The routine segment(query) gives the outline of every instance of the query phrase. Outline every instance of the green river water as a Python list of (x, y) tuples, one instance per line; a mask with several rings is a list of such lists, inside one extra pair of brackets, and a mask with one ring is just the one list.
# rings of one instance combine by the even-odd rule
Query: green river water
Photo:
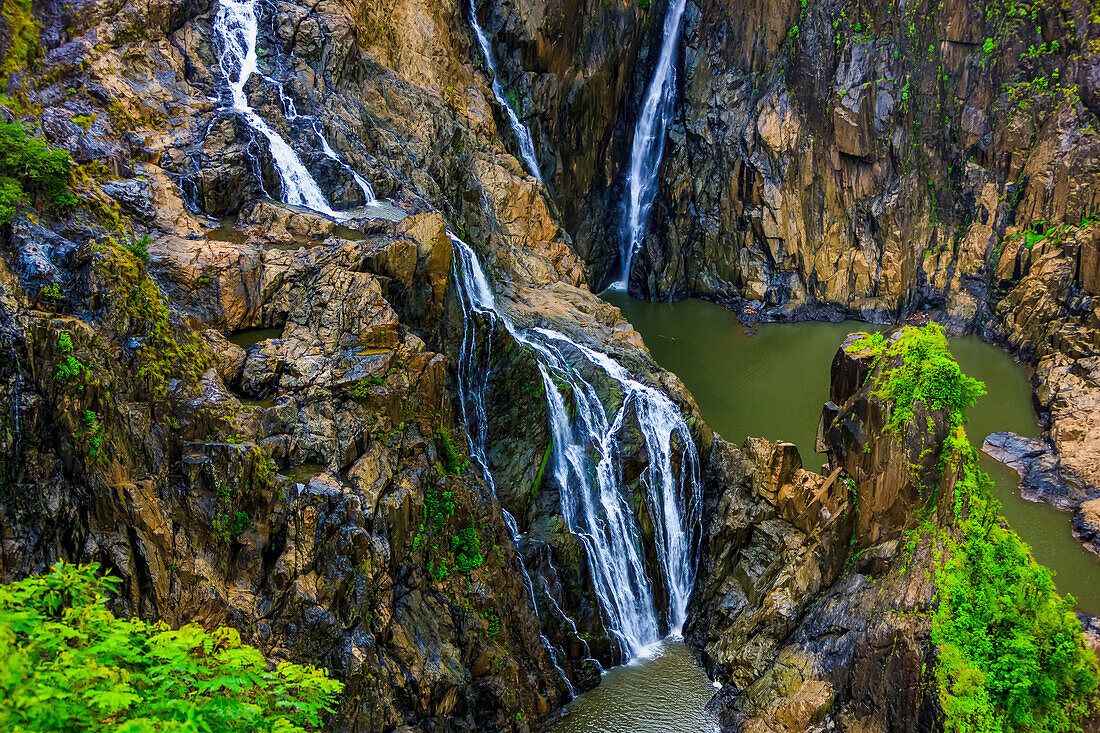
[[(885, 328), (856, 322), (840, 323), (759, 324), (756, 335), (747, 336), (733, 313), (719, 305), (693, 299), (671, 304), (637, 301), (622, 293), (608, 292), (602, 297), (622, 309), (624, 317), (639, 330), (657, 363), (678, 375), (692, 393), (710, 427), (737, 445), (750, 435), (791, 441), (798, 446), (807, 470), (816, 470), (825, 457), (814, 453), (814, 441), (823, 403), (828, 399), (831, 361), (845, 336), (852, 331)], [(606, 673), (599, 687), (570, 704), (568, 716), (552, 730), (556, 733), (639, 733), (710, 731), (714, 727), (702, 711), (713, 690), (682, 643), (665, 641), (656, 657)], [(1070, 531), (1070, 514), (1020, 498), (1016, 472), (983, 456), (983, 468), (992, 476), (1005, 518), (1031, 548), (1037, 560), (1053, 569), (1058, 590), (1073, 594), (1082, 610), (1100, 614), (1100, 563), (1074, 540)], [(1032, 405), (1028, 371), (1005, 352), (974, 337), (951, 339), (952, 350), (964, 372), (985, 382), (988, 391), (969, 412), (968, 435), (978, 448), (986, 434), (1006, 429), (1032, 438), (1040, 432)]]

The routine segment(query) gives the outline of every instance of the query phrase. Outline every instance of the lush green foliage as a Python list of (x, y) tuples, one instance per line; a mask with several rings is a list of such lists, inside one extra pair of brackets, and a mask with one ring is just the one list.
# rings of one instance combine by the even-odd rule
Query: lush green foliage
[(150, 236), (147, 234), (136, 240), (130, 239), (127, 243), (127, 249), (142, 261), (148, 263), (150, 260), (150, 255), (148, 251), (148, 246), (152, 241)]
[(941, 649), (937, 675), (949, 733), (999, 733), (1011, 731), (1046, 731), (1064, 733), (1080, 730), (1081, 721), (1097, 701), (1097, 658), (1084, 646), (1081, 628), (1073, 612), (1075, 601), (1071, 596), (1063, 598), (1056, 594), (1050, 571), (1034, 561), (1026, 544), (998, 517), (999, 507), (989, 494), (990, 480), (979, 468), (975, 449), (954, 443), (952, 463), (960, 475), (955, 501), (966, 503), (959, 542), (948, 542), (949, 556), (939, 574), (940, 605), (933, 619), (933, 639)]
[(965, 424), (965, 412), (979, 396), (985, 394), (985, 386), (980, 381), (964, 375), (951, 354), (942, 327), (933, 322), (923, 327), (909, 327), (904, 329), (900, 337), (883, 349), (879, 361), (888, 366), (883, 369), (876, 382), (876, 396), (892, 405), (891, 417), (886, 426), (887, 430), (898, 431), (914, 417), (916, 402), (922, 403), (926, 409), (933, 411), (947, 409), (949, 422), (953, 425)]
[(455, 445), (449, 430), (442, 429), (437, 430), (435, 435), (445, 470), (453, 475), (460, 475), (469, 469), (469, 461)]
[(454, 561), (456, 570), (463, 573), (468, 573), (482, 566), (483, 562), (476, 523), (471, 519), (470, 525), (459, 532), (452, 540), (452, 549), (455, 554)]
[(437, 493), (435, 488), (429, 487), (425, 494), (424, 516), (425, 522), (429, 524), (432, 530), (438, 531), (455, 512), (456, 504), (451, 491), (442, 491)]
[(881, 354), (884, 347), (885, 338), (882, 332), (877, 332), (873, 333), (864, 333), (851, 344), (847, 347), (846, 352), (850, 354), (858, 354), (868, 350), (872, 350), (877, 354)]
[(61, 357), (54, 375), (54, 379), (60, 381), (67, 381), (78, 378), (85, 369), (85, 365), (72, 355), (73, 346), (70, 334), (64, 332), (59, 335), (57, 349)]
[(67, 151), (48, 147), (43, 140), (28, 135), (18, 123), (10, 124), (0, 124), (0, 224), (9, 221), (14, 214), (16, 205), (26, 196), (36, 199), (42, 198), (55, 208), (70, 208), (78, 202), (69, 189), (72, 170), (72, 162)]
[(208, 633), (195, 624), (173, 630), (165, 625), (117, 618), (104, 606), (104, 596), (116, 579), (96, 576), (97, 565), (79, 567), (59, 562), (49, 573), (0, 588), (0, 700), (0, 729), (7, 731), (64, 733), (82, 731), (222, 733), (259, 731), (289, 733), (317, 728), (343, 685), (314, 668), (281, 662), (273, 671), (258, 650), (243, 644), (237, 631), (224, 627)]

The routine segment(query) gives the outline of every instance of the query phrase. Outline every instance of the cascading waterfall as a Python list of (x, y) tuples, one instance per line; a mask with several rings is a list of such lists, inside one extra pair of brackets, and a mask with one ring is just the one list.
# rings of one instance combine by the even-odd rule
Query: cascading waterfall
[(322, 152), (327, 157), (341, 165), (344, 170), (352, 176), (354, 180), (361, 190), (364, 196), (364, 202), (367, 206), (378, 202), (372, 187), (366, 180), (340, 158), (332, 147), (331, 147), (321, 131), (319, 121), (313, 119), (313, 129), (317, 136), (322, 146)]
[[(486, 454), (488, 421), (484, 403), (488, 374), (487, 366), (493, 330), (497, 319), (492, 291), (480, 265), (471, 249), (452, 232), (446, 231), (459, 256), (453, 263), (453, 272), (464, 320), (457, 373), (462, 417), (467, 429), (471, 457), (476, 463), (494, 495), (496, 491), (495, 479), (490, 470)], [(489, 330), (485, 341), (484, 364), (479, 364), (477, 355), (475, 313), (485, 315)], [(559, 663), (557, 651), (545, 635), (540, 634), (540, 638), (571, 697), (576, 695), (573, 685)], [(502, 512), (514, 544), (519, 550), (521, 537), (517, 524), (512, 514), (502, 507)], [(538, 608), (534, 587), (521, 555), (520, 566), (533, 608)]]
[[(259, 75), (257, 50), (258, 22), (254, 0), (220, 0), (213, 26), (221, 45), (218, 65), (230, 89), (233, 111), (240, 115), (251, 128), (266, 138), (272, 158), (282, 184), (282, 193), (285, 203), (305, 207), (337, 219), (346, 218), (346, 214), (333, 210), (317, 183), (291, 147), (249, 104), (245, 90), (247, 83), (254, 74)], [(321, 133), (315, 123), (313, 129), (320, 139), (324, 154), (342, 165), (353, 177), (362, 190), (368, 205), (377, 201), (369, 184), (341, 160)], [(287, 108), (288, 121), (298, 117), (291, 101)], [(277, 87), (284, 102), (289, 102), (280, 85), (269, 79)]]
[[(535, 353), (547, 397), (553, 443), (553, 475), (560, 488), (563, 517), (570, 532), (579, 537), (587, 549), (595, 590), (611, 631), (620, 643), (628, 660), (636, 657), (660, 637), (662, 626), (653, 583), (643, 555), (643, 541), (622, 474), (618, 444), (633, 414), (650, 460), (638, 483), (654, 528), (657, 560), (670, 600), (663, 622), (674, 633), (681, 630), (694, 577), (694, 553), (701, 522), (701, 494), (698, 456), (688, 427), (675, 404), (664, 393), (633, 380), (626, 370), (605, 354), (580, 345), (559, 332), (542, 327), (519, 331), (497, 308), (487, 278), (470, 246), (451, 234), (456, 250), (456, 280), (466, 326), (460, 351), (459, 382), (463, 417), (469, 430), (471, 454), (493, 486), (487, 458), (486, 369), (477, 359), (472, 324), (475, 313), (485, 314), (493, 324), (499, 321), (519, 344), (530, 347)], [(573, 365), (580, 362), (605, 374), (622, 392), (622, 402), (610, 419), (595, 387)], [(576, 406), (576, 417), (570, 417), (559, 382), (569, 386)], [(509, 526), (519, 539), (514, 519), (508, 517)], [(679, 451), (679, 471), (673, 463)]]
[(491, 75), (491, 87), (498, 104), (504, 109), (519, 144), (521, 154), (531, 173), (539, 182), (544, 182), (538, 165), (536, 153), (530, 130), (524, 125), (505, 96), (503, 87), (499, 80), (494, 59), (489, 41), (478, 20), (474, 0), (470, 0), (469, 7), (473, 29)]
[(612, 290), (628, 290), (631, 261), (635, 251), (642, 245), (655, 195), (658, 170), (663, 154), (667, 126), (672, 114), (676, 85), (675, 55), (678, 46), (686, 0), (672, 0), (667, 10), (663, 27), (663, 35), (659, 58), (645, 96), (642, 111), (637, 120), (632, 145), (629, 170), (626, 181), (627, 195), (621, 232), (621, 271), (619, 280), (611, 285)]

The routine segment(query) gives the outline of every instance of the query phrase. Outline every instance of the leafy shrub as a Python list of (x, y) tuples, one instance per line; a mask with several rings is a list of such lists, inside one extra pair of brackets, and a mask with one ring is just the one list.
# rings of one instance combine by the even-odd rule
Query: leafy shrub
[(991, 480), (980, 470), (977, 453), (965, 436), (965, 412), (984, 391), (984, 385), (962, 373), (949, 350), (942, 328), (934, 323), (922, 328), (909, 328), (878, 357), (885, 367), (876, 381), (876, 395), (893, 403), (889, 428), (899, 430), (914, 417), (914, 403), (920, 401), (930, 410), (947, 409), (951, 430), (944, 444), (941, 463), (945, 476), (957, 476), (953, 500), (958, 533), (940, 536), (942, 554), (936, 576), (939, 604), (933, 617), (932, 638), (940, 651), (935, 671), (947, 733), (1008, 733), (1012, 731), (1067, 733), (1080, 730), (1080, 723), (1097, 702), (1098, 665), (1095, 656), (1085, 647), (1081, 628), (1073, 613), (1074, 599), (1056, 594), (1050, 571), (1033, 561), (1029, 549), (999, 516), (1000, 506), (990, 494)]
[(469, 460), (459, 450), (455, 445), (450, 432), (444, 429), (438, 429), (435, 435), (442, 457), (443, 466), (447, 472), (456, 475), (462, 475), (469, 467)]
[(943, 328), (933, 321), (924, 327), (906, 327), (899, 338), (883, 351), (879, 359), (895, 365), (881, 371), (876, 383), (876, 396), (892, 405), (892, 412), (885, 429), (897, 432), (915, 416), (915, 404), (919, 401), (930, 411), (947, 410), (949, 423), (953, 425), (965, 424), (965, 412), (979, 396), (985, 394), (985, 384), (963, 374), (950, 352)]
[(84, 410), (81, 416), (81, 436), (88, 441), (87, 459), (102, 465), (107, 463), (106, 455), (101, 451), (102, 443), (102, 426), (99, 420), (99, 416), (94, 410)]
[(48, 147), (43, 140), (28, 135), (18, 123), (0, 124), (0, 223), (8, 223), (14, 214), (16, 205), (26, 196), (35, 200), (42, 198), (53, 207), (60, 209), (70, 208), (76, 205), (77, 199), (69, 189), (73, 164), (67, 151)]
[(960, 474), (957, 500), (968, 505), (960, 542), (948, 542), (950, 554), (939, 575), (940, 605), (933, 618), (932, 638), (941, 650), (937, 673), (947, 733), (1006, 733), (1010, 731), (1042, 731), (1069, 733), (1080, 730), (1082, 721), (1097, 705), (1098, 659), (1084, 644), (1080, 626), (1073, 612), (1076, 603), (1072, 596), (1060, 597), (1055, 591), (1050, 571), (1033, 560), (1029, 549), (998, 515), (1000, 505), (989, 495), (990, 479), (978, 469), (978, 455), (970, 445), (960, 448), (954, 444)]
[(107, 730), (134, 733), (216, 731), (226, 733), (297, 733), (317, 729), (343, 685), (316, 668), (281, 662), (273, 670), (258, 650), (243, 644), (237, 631), (223, 627), (208, 633), (195, 623), (173, 631), (166, 624), (116, 618), (104, 605), (104, 596), (118, 579), (97, 576), (98, 565), (79, 566), (59, 562), (49, 573), (0, 587), (0, 695), (0, 730), (60, 733)]
[(55, 283), (43, 288), (40, 293), (42, 297), (54, 303), (58, 302), (64, 298), (59, 285)]
[(429, 487), (426, 491), (425, 495), (424, 518), (430, 525), (433, 530), (440, 530), (448, 519), (453, 515), (456, 507), (453, 497), (453, 492), (449, 491), (437, 492), (435, 488)]
[(452, 540), (452, 549), (455, 553), (455, 567), (459, 572), (468, 573), (482, 566), (483, 562), (476, 523), (471, 518), (471, 524), (459, 532)]
[(58, 381), (67, 381), (78, 378), (85, 368), (83, 364), (71, 354), (65, 354), (60, 361), (54, 375), (54, 379)]
[(873, 333), (865, 333), (858, 339), (848, 346), (846, 350), (847, 354), (857, 354), (868, 350), (872, 350), (879, 355), (884, 347), (885, 336), (880, 331)]
[(238, 511), (231, 517), (227, 514), (220, 514), (213, 519), (211, 523), (214, 537), (224, 544), (254, 526), (247, 512)]
[(151, 260), (148, 250), (148, 246), (152, 241), (150, 235), (146, 234), (139, 239), (135, 240), (130, 239), (127, 243), (127, 249), (142, 261), (147, 263)]

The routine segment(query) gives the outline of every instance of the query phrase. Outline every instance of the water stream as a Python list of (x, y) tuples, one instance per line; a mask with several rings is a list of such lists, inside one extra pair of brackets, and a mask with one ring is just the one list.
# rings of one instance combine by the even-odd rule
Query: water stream
[[(844, 337), (852, 331), (884, 328), (856, 322), (842, 323), (759, 324), (757, 335), (747, 336), (732, 312), (717, 305), (692, 299), (676, 303), (653, 303), (634, 300), (621, 293), (607, 293), (605, 298), (621, 308), (624, 315), (642, 334), (655, 360), (678, 375), (691, 391), (709, 426), (736, 444), (749, 435), (793, 441), (798, 446), (806, 468), (814, 471), (825, 458), (814, 452), (814, 440), (823, 402), (828, 399), (830, 363)], [(1071, 514), (1020, 498), (1016, 472), (983, 456), (983, 468), (995, 481), (994, 491), (1011, 526), (1031, 547), (1037, 560), (1055, 571), (1055, 582), (1060, 592), (1073, 594), (1082, 610), (1100, 614), (1100, 562), (1071, 537)], [(968, 435), (977, 448), (990, 432), (1009, 430), (1032, 438), (1040, 433), (1033, 407), (1028, 371), (1005, 352), (974, 337), (950, 339), (952, 351), (964, 371), (986, 383), (988, 392), (969, 412)]]
[[(218, 41), (218, 66), (229, 87), (232, 109), (255, 131), (267, 140), (271, 157), (280, 178), (283, 201), (288, 204), (302, 206), (336, 219), (346, 218), (348, 214), (335, 211), (316, 182), (287, 141), (278, 134), (249, 104), (245, 88), (253, 75), (259, 75), (257, 47), (258, 23), (255, 0), (219, 0), (214, 26)], [(324, 137), (315, 119), (312, 129), (320, 140), (325, 155), (342, 165), (353, 177), (363, 192), (367, 205), (377, 201), (369, 184), (342, 161)], [(299, 116), (280, 85), (270, 78), (264, 79), (275, 85), (286, 107), (287, 120), (293, 120)]]
[(658, 171), (664, 149), (667, 125), (673, 113), (673, 103), (676, 91), (676, 51), (678, 47), (686, 0), (671, 0), (665, 15), (661, 47), (654, 73), (646, 92), (641, 113), (636, 122), (626, 183), (626, 197), (621, 235), (621, 271), (619, 280), (609, 286), (614, 290), (627, 291), (629, 283), (632, 257), (644, 238), (655, 195)]
[[(543, 379), (553, 440), (553, 476), (559, 487), (563, 519), (572, 534), (584, 542), (596, 593), (609, 629), (621, 645), (627, 661), (640, 656), (667, 632), (681, 629), (694, 579), (695, 555), (701, 523), (701, 491), (698, 456), (688, 427), (675, 404), (664, 393), (634, 380), (624, 368), (607, 355), (577, 343), (564, 334), (547, 328), (517, 329), (499, 307), (473, 249), (452, 234), (456, 252), (456, 276), (465, 327), (459, 355), (458, 375), (463, 417), (467, 426), (471, 455), (493, 486), (486, 455), (487, 437), (486, 391), (489, 355), (478, 348), (476, 320), (483, 320), (486, 328), (505, 327), (519, 345), (531, 348)], [(662, 582), (669, 594), (668, 608), (659, 608), (654, 581), (644, 562), (643, 537), (632, 507), (632, 495), (623, 478), (619, 447), (625, 426), (637, 424), (649, 458), (638, 485), (654, 527), (654, 543)], [(603, 376), (618, 388), (618, 406), (610, 411), (587, 374)], [(514, 519), (507, 517), (516, 539), (520, 540)]]
[(500, 81), (490, 43), (479, 22), (474, 0), (469, 1), (469, 10), (473, 29), (491, 76), (491, 86), (495, 99), (505, 112), (519, 145), (521, 155), (531, 173), (538, 181), (544, 182), (538, 165), (536, 152), (530, 130), (523, 123), (507, 99), (503, 86)]

